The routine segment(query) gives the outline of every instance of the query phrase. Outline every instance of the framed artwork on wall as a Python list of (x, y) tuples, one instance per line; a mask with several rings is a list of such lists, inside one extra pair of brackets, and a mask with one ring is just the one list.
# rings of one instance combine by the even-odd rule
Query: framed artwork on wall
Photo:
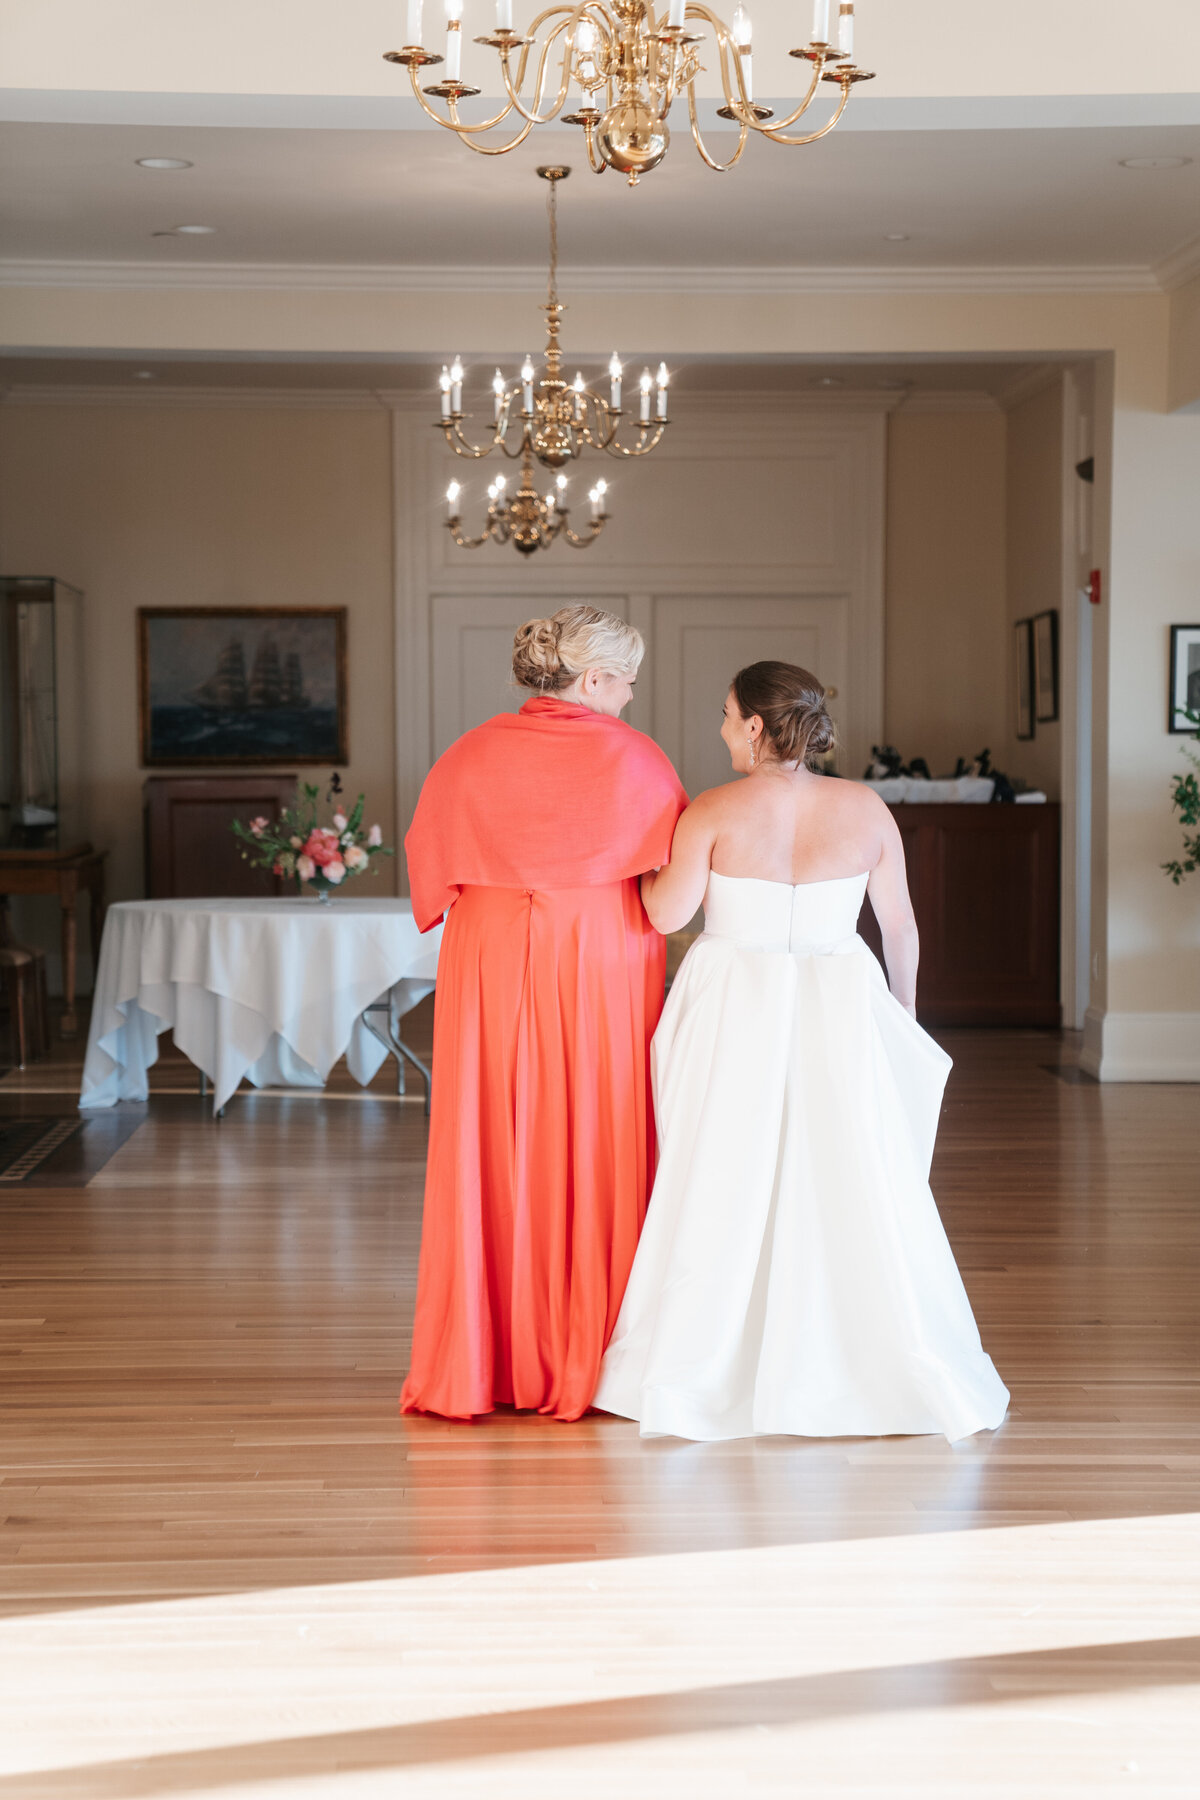
[(1168, 730), (1174, 734), (1190, 734), (1196, 730), (1196, 725), (1188, 720), (1187, 713), (1200, 714), (1200, 624), (1187, 625), (1171, 625), (1170, 630), (1170, 660), (1168, 714)]
[(139, 699), (142, 765), (149, 767), (277, 763), (344, 764), (348, 759), (346, 716), (346, 657), (347, 611), (346, 607), (257, 607), (253, 608), (166, 607), (138, 609)]
[(1014, 625), (1014, 658), (1015, 734), (1018, 740), (1032, 739), (1035, 735), (1034, 700), (1033, 620), (1024, 618)]
[(1040, 723), (1057, 721), (1059, 715), (1058, 692), (1058, 611), (1052, 610), (1035, 616), (1033, 620), (1034, 684), (1034, 709), (1036, 721)]

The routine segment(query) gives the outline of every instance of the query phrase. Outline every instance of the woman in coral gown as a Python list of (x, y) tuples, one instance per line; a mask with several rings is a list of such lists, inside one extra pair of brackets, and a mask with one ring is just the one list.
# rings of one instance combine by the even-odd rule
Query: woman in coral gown
[[(918, 944), (898, 828), (882, 801), (859, 783), (826, 778), (807, 765), (834, 743), (820, 682), (794, 665), (764, 661), (738, 673), (727, 699), (722, 734), (741, 780), (701, 795), (679, 822), (668, 867), (642, 884), (650, 919), (665, 931), (683, 925), (703, 899), (706, 929), (683, 960), (653, 1045), (660, 1164), (645, 1227), (595, 1399), (598, 1408), (639, 1420), (643, 1433), (714, 1439), (773, 1433), (824, 1437), (942, 1432), (951, 1441), (1001, 1424), (1009, 1398), (980, 1337), (927, 1180), (949, 1058), (914, 1020)], [(890, 984), (855, 929), (865, 892), (880, 924)]]
[(435, 1003), (432, 1115), (413, 1349), (400, 1406), (456, 1419), (485, 1414), (500, 1402), (576, 1420), (588, 1408), (634, 1254), (653, 1173), (653, 1123), (648, 1071), (649, 1044), (662, 1006), (665, 947), (641, 905), (637, 877), (665, 861), (685, 796), (669, 760), (653, 742), (621, 721), (644, 650), (640, 635), (623, 621), (592, 607), (574, 606), (521, 627), (514, 644), (513, 678), (534, 695), (517, 714), (501, 714), (465, 735), (438, 761), (425, 783), (406, 842), (415, 917), (422, 931), (446, 916)]

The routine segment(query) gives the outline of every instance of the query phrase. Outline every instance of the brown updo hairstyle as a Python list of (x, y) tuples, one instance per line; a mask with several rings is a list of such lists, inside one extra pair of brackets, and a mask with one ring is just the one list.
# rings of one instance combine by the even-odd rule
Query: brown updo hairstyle
[(763, 721), (763, 735), (774, 757), (784, 763), (804, 763), (811, 768), (836, 745), (836, 727), (825, 706), (825, 688), (812, 673), (796, 665), (770, 660), (752, 664), (736, 673), (730, 687), (743, 720), (758, 715)]
[(529, 620), (515, 634), (512, 667), (513, 680), (518, 686), (546, 694), (566, 689), (589, 668), (620, 676), (634, 676), (642, 660), (645, 647), (640, 632), (619, 617), (595, 607), (581, 604), (562, 608), (550, 618)]

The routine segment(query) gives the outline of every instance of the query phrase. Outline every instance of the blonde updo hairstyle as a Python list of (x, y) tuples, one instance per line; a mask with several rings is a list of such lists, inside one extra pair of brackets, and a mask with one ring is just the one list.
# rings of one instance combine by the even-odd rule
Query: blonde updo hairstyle
[(645, 643), (637, 630), (619, 617), (597, 608), (582, 604), (565, 607), (549, 618), (529, 620), (515, 633), (512, 669), (515, 684), (542, 694), (556, 693), (570, 687), (575, 680), (589, 669), (632, 678), (644, 657)]
[(773, 757), (783, 763), (803, 763), (813, 768), (836, 744), (836, 727), (825, 706), (825, 688), (813, 674), (798, 666), (776, 661), (763, 661), (745, 667), (734, 676), (730, 689), (743, 720), (758, 715), (763, 722), (763, 736)]

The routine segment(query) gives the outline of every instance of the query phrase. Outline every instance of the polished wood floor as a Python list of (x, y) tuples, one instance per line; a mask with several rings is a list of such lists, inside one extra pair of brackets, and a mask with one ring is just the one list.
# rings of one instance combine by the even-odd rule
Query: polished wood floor
[[(629, 1423), (594, 1416), (573, 1427), (510, 1413), (467, 1427), (397, 1416), (416, 1265), (425, 1127), (419, 1106), (392, 1098), (386, 1074), (369, 1096), (240, 1097), (214, 1122), (179, 1061), (163, 1060), (150, 1104), (97, 1118), (31, 1182), (0, 1191), (0, 1800), (144, 1796), (584, 1800), (852, 1795), (902, 1800), (1200, 1793), (1200, 1104), (1194, 1087), (1100, 1087), (1077, 1076), (1073, 1043), (1045, 1033), (941, 1033), (954, 1057), (934, 1184), (988, 1346), (1014, 1397), (1001, 1431), (952, 1449), (936, 1439), (642, 1443)], [(79, 1052), (0, 1082), (0, 1113), (70, 1110)]]

